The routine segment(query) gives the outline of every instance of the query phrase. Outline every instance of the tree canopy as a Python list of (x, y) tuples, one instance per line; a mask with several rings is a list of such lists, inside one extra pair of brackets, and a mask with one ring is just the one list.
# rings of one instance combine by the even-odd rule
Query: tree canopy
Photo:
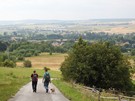
[(118, 90), (128, 90), (132, 88), (132, 84), (130, 79), (130, 75), (129, 71), (130, 65), (128, 61), (122, 54), (119, 48), (107, 42), (99, 42), (91, 44), (87, 44), (89, 43), (83, 41), (81, 37), (78, 42), (74, 45), (73, 49), (70, 51), (68, 56), (63, 63), (61, 67), (61, 70), (63, 75), (66, 80), (74, 80), (78, 83), (81, 83), (88, 86), (93, 86), (93, 85), (99, 88), (104, 88), (106, 89), (110, 88), (114, 88)]

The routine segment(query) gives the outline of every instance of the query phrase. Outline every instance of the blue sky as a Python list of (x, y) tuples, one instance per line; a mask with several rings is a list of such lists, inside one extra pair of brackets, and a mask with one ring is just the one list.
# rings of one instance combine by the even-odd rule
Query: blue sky
[(0, 0), (0, 12), (1, 12), (0, 16), (0, 20), (14, 20), (33, 19), (52, 20), (82, 20), (93, 19), (112, 18), (135, 18), (135, 0)]

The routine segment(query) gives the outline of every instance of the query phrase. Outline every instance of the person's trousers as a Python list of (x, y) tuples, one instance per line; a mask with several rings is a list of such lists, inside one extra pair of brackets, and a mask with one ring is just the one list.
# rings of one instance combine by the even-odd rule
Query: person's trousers
[(46, 90), (46, 93), (48, 93), (48, 88), (49, 82), (44, 82), (44, 86)]
[(37, 86), (37, 81), (32, 81), (32, 86), (33, 92), (36, 92), (37, 88), (36, 90)]

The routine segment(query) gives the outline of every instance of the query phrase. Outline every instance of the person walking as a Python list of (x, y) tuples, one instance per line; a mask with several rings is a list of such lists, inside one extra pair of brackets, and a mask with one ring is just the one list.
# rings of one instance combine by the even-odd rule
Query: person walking
[(46, 88), (46, 93), (48, 93), (49, 88), (48, 88), (50, 81), (51, 83), (50, 79), (50, 75), (47, 68), (46, 67), (44, 68), (45, 72), (43, 78), (43, 80), (42, 80), (44, 84), (45, 90)]
[(35, 70), (34, 70), (32, 74), (31, 73), (32, 85), (33, 92), (36, 92), (37, 90), (37, 85), (38, 79), (38, 75)]

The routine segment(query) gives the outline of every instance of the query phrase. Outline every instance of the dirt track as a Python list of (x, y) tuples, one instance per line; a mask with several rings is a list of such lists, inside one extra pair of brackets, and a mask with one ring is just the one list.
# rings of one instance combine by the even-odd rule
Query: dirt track
[(68, 99), (64, 97), (61, 93), (52, 83), (49, 85), (49, 89), (51, 88), (55, 88), (55, 92), (53, 94), (50, 90), (49, 93), (45, 93), (45, 89), (44, 87), (41, 79), (39, 79), (37, 88), (37, 92), (35, 93), (33, 93), (31, 85), (31, 82), (21, 88), (20, 91), (18, 91), (16, 95), (12, 98), (7, 101), (69, 101)]

